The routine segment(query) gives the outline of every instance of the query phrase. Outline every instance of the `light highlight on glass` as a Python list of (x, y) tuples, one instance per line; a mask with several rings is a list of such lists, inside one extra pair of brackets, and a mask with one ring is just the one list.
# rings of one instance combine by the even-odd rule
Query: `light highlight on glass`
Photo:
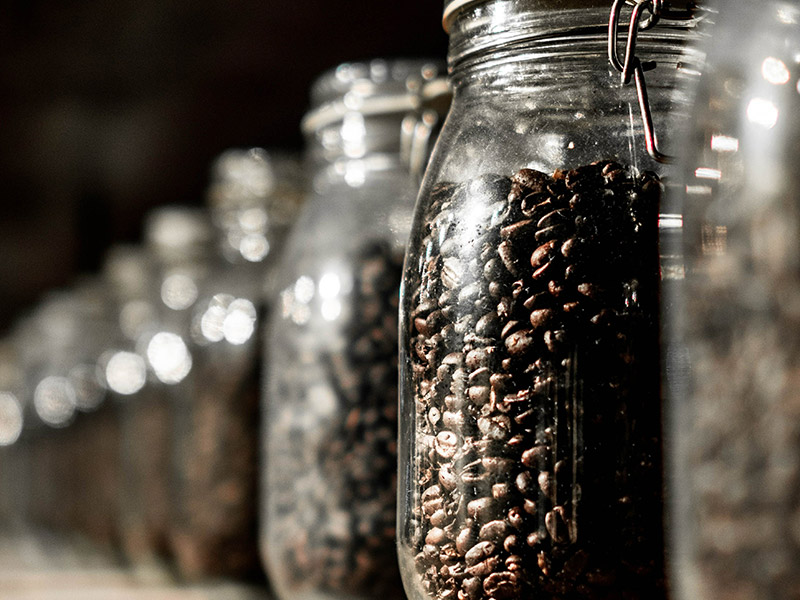
[(265, 236), (259, 233), (251, 233), (243, 237), (239, 243), (239, 251), (243, 258), (250, 262), (259, 262), (265, 258), (269, 252), (270, 246), (268, 241)]
[(122, 395), (131, 395), (136, 393), (142, 389), (146, 382), (146, 365), (143, 359), (137, 354), (125, 351), (119, 351), (112, 356), (106, 365), (105, 373), (106, 383), (111, 390)]
[(320, 278), (318, 286), (320, 296), (325, 299), (334, 298), (338, 295), (341, 289), (341, 282), (339, 276), (334, 273), (326, 273)]
[(179, 335), (168, 332), (159, 332), (153, 336), (147, 347), (147, 358), (157, 378), (165, 384), (177, 384), (187, 376), (192, 366), (192, 358), (184, 341)]
[(778, 109), (771, 101), (761, 98), (754, 98), (748, 104), (746, 113), (749, 121), (755, 124), (770, 129), (776, 125), (779, 115)]
[(710, 168), (704, 167), (700, 167), (695, 170), (695, 176), (699, 179), (709, 179), (720, 180), (722, 176), (721, 170)]
[(256, 311), (253, 303), (245, 299), (237, 299), (232, 302), (228, 308), (228, 313), (224, 320), (222, 328), (226, 341), (234, 345), (239, 345), (244, 343), (252, 337), (255, 329), (256, 315)]
[(323, 301), (320, 308), (322, 318), (328, 321), (335, 321), (340, 315), (342, 311), (342, 304), (338, 299), (332, 298)]
[(761, 73), (765, 80), (772, 84), (778, 85), (782, 85), (788, 82), (790, 78), (790, 72), (783, 61), (774, 57), (768, 57), (762, 62)]
[(9, 392), (0, 392), (0, 446), (9, 446), (17, 441), (22, 431), (23, 423), (23, 415), (21, 406), (15, 395)]
[(66, 378), (58, 376), (48, 376), (41, 380), (36, 387), (34, 393), (34, 409), (43, 422), (54, 427), (62, 427), (68, 425), (75, 413), (76, 407), (76, 400), (74, 391)]
[(164, 280), (161, 287), (161, 298), (165, 305), (171, 309), (176, 310), (184, 310), (188, 308), (197, 300), (198, 294), (198, 289), (193, 279), (184, 273), (174, 273), (167, 276)]
[(713, 135), (711, 139), (711, 149), (716, 152), (737, 152), (739, 148), (739, 140), (734, 137), (723, 135)]
[(294, 288), (295, 299), (299, 302), (305, 304), (310, 302), (314, 295), (315, 286), (312, 278), (308, 276), (300, 276), (296, 282)]

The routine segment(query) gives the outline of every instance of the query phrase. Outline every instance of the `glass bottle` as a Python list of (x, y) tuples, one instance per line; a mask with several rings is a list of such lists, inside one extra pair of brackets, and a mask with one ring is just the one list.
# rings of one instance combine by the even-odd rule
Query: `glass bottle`
[[(628, 86), (608, 60), (610, 2), (589, 0), (454, 0), (445, 3), (444, 24), (450, 35), (449, 70), (454, 99), (422, 183), (405, 263), (400, 322), (401, 399), (398, 546), (404, 585), (410, 599), (605, 598), (651, 599), (665, 598), (659, 350), (659, 284), (658, 219), (666, 156), (678, 151), (672, 135), (688, 114), (690, 90), (698, 54), (685, 45), (694, 35), (698, 17), (669, 3), (655, 20), (653, 3), (642, 2), (635, 47), (627, 62), (616, 56), (614, 67), (633, 66)], [(621, 29), (633, 16), (622, 1), (613, 4)], [(625, 35), (610, 46), (622, 48)]]
[(679, 377), (672, 389), (670, 430), (674, 439), (672, 461), (673, 582), (678, 598), (772, 600), (797, 598), (800, 590), (800, 424), (795, 384), (800, 374), (800, 350), (796, 307), (800, 298), (798, 235), (800, 231), (800, 177), (797, 169), (800, 150), (800, 3), (795, 1), (719, 2), (694, 112), (681, 171), (683, 187), (685, 281), (675, 290), (677, 307), (669, 340), (676, 347), (674, 365)]
[(417, 186), (400, 157), (403, 118), (420, 107), (419, 90), (439, 69), (426, 61), (377, 61), (344, 64), (321, 76), (312, 87), (312, 108), (303, 121), (313, 188), (290, 238), (278, 273), (280, 300), (267, 325), (263, 442), (265, 446), (262, 552), (271, 583), (280, 599), (402, 597), (395, 547), (397, 308), (403, 252)]
[(281, 252), (286, 232), (300, 204), (300, 174), (296, 160), (254, 148), (224, 152), (214, 163), (207, 197), (217, 250), (193, 311), (193, 397), (179, 417), (180, 436), (175, 468), (182, 477), (180, 519), (174, 524), (181, 543), (175, 555), (182, 575), (191, 578), (214, 575), (250, 579), (264, 578), (258, 551), (258, 482), (260, 343), (259, 334), (271, 272)]

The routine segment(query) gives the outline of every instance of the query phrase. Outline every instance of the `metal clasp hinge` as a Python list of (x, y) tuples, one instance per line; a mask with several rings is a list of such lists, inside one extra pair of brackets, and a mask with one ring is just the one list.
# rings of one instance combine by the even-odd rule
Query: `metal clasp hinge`
[[(613, 67), (621, 73), (622, 84), (627, 85), (633, 77), (636, 87), (638, 101), (644, 128), (646, 149), (652, 159), (661, 163), (671, 163), (673, 158), (660, 152), (654, 128), (647, 92), (644, 73), (655, 68), (657, 64), (653, 61), (641, 61), (635, 54), (638, 32), (647, 30), (657, 25), (661, 18), (678, 19), (689, 19), (693, 14), (690, 3), (685, 10), (672, 10), (666, 0), (614, 0), (610, 15), (608, 33), (608, 58)], [(628, 28), (624, 60), (620, 61), (617, 50), (619, 38), (619, 22), (622, 8), (625, 4), (633, 6)]]

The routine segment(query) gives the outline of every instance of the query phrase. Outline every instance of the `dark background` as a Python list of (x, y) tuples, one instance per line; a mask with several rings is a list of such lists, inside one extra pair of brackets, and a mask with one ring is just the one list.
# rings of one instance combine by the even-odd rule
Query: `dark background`
[(201, 204), (211, 160), (225, 148), (257, 145), (298, 150), (303, 147), (298, 124), (308, 104), (308, 85), (320, 72), (343, 61), (383, 56), (429, 56), (444, 59), (447, 41), (440, 24), (442, 2), (435, 0), (388, 2), (341, 0), (110, 0), (3, 0), (0, 4), (0, 333), (46, 290), (69, 283), (79, 273), (96, 270), (108, 245), (117, 241), (138, 241), (144, 214), (152, 207), (166, 203)]

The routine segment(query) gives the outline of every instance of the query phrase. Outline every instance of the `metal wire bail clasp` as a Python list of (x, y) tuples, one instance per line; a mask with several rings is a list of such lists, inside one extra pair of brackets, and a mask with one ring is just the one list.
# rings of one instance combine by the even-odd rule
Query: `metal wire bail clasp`
[[(623, 84), (628, 84), (633, 76), (637, 91), (637, 96), (644, 127), (645, 141), (648, 154), (656, 161), (662, 163), (669, 163), (673, 158), (659, 152), (657, 138), (654, 129), (644, 76), (644, 72), (655, 68), (657, 64), (653, 61), (642, 62), (635, 54), (638, 32), (652, 28), (667, 11), (664, 0), (614, 0), (611, 10), (608, 33), (608, 57), (613, 67), (622, 74), (621, 79)], [(623, 4), (633, 5), (628, 30), (624, 60), (620, 61), (617, 51), (618, 44), (620, 15)], [(679, 17), (670, 13), (670, 17)]]

